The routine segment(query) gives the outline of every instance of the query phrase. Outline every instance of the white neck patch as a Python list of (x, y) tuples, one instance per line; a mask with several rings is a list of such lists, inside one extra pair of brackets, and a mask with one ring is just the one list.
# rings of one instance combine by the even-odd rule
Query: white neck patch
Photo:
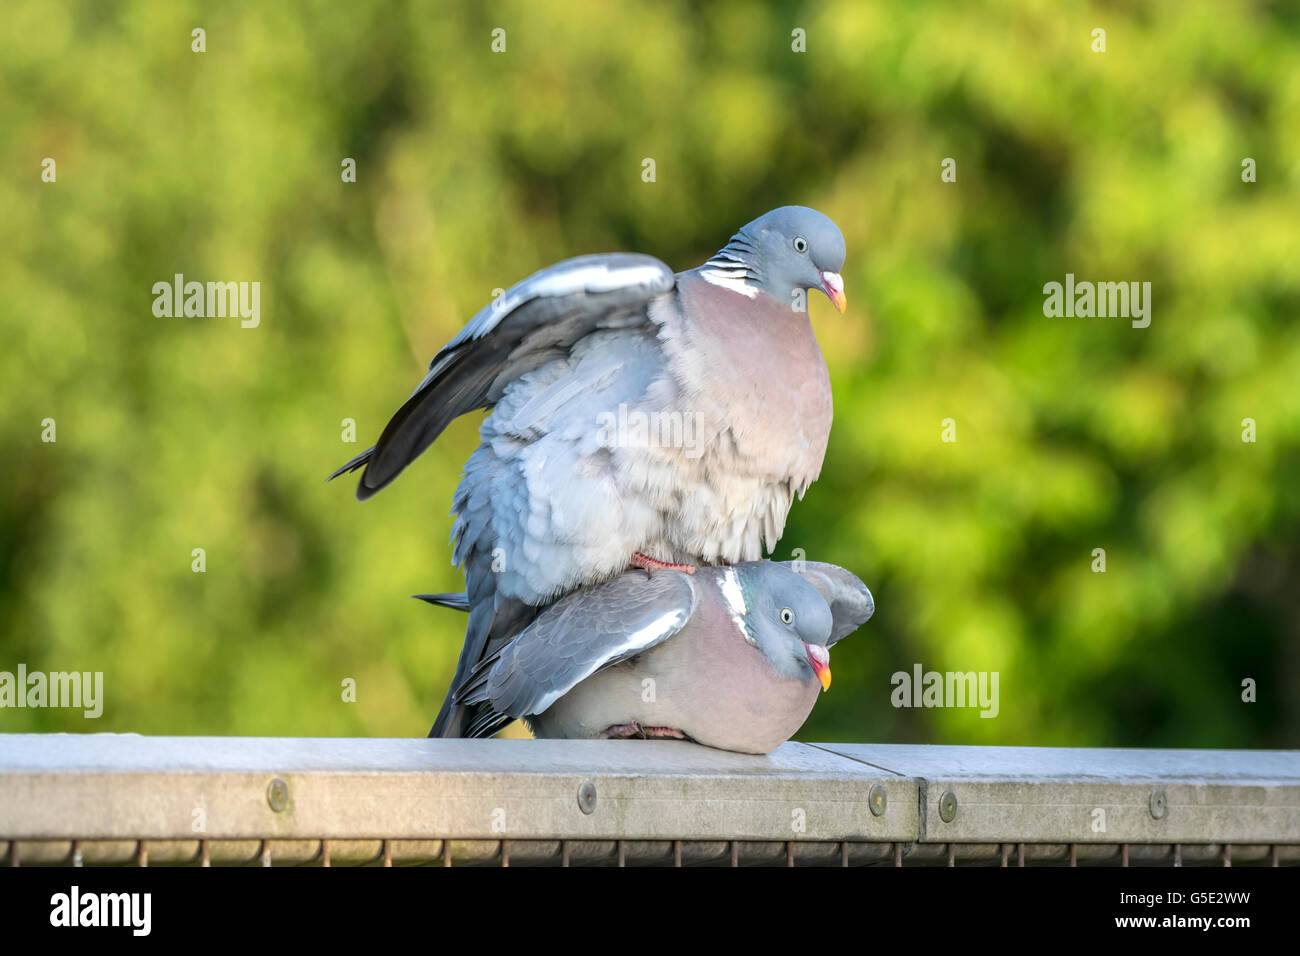
[(755, 642), (746, 625), (745, 616), (749, 611), (735, 569), (728, 567), (723, 572), (720, 588), (731, 618), (740, 632), (751, 645)]
[(758, 287), (742, 277), (719, 268), (705, 267), (700, 270), (700, 276), (710, 283), (745, 296), (751, 299), (756, 298), (759, 291)]

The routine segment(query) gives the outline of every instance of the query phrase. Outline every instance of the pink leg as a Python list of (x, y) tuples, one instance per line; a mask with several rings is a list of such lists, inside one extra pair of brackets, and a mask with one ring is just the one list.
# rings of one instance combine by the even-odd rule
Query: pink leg
[(639, 552), (634, 552), (630, 563), (632, 567), (646, 570), (648, 578), (654, 570), (672, 570), (684, 572), (693, 575), (696, 570), (695, 566), (687, 564), (677, 564), (660, 561)]
[(681, 739), (687, 739), (684, 733), (674, 728), (658, 726), (644, 726), (634, 720), (628, 723), (613, 725), (604, 730), (604, 736), (608, 739), (626, 739), (636, 737), (643, 739), (658, 738)]
[(674, 728), (658, 726), (653, 726), (649, 727), (643, 727), (643, 731), (646, 737), (651, 738), (687, 739), (686, 735), (680, 730)]
[(613, 725), (605, 729), (604, 736), (609, 739), (625, 739), (635, 737), (641, 737), (644, 739), (645, 735), (641, 726), (638, 722), (634, 720), (628, 723)]

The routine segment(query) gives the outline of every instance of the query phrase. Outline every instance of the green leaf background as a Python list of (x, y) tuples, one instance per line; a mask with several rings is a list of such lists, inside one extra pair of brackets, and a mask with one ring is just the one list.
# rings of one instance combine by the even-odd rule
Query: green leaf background
[[(375, 437), (435, 352), (493, 293), (559, 258), (612, 249), (651, 252), (679, 270), (699, 263), (742, 223), (785, 202), (814, 205), (846, 233), (848, 313), (810, 305), (835, 386), (836, 420), (822, 478), (796, 507), (777, 553), (842, 563), (872, 585), (879, 613), (834, 653), (835, 682), (800, 735), (803, 739), (1001, 744), (1290, 747), (1300, 732), (1300, 9), (1285, 2), (753, 3), (200, 3), (7, 0), (0, 14), (0, 384), (0, 669), (103, 670), (107, 701), (98, 721), (60, 709), (0, 711), (0, 731), (134, 731), (160, 734), (423, 735), (437, 708), (458, 654), (464, 618), (408, 600), (411, 593), (461, 588), (447, 545), (451, 491), (476, 440), (477, 416), (460, 420), (392, 488), (363, 505), (325, 476)], [(987, 720), (972, 709), (894, 709), (889, 675), (919, 662), (928, 669), (999, 672), (1000, 714)], [(151, 285), (178, 272), (199, 280), (260, 281), (262, 323), (153, 317)], [(1081, 279), (1152, 282), (1152, 323), (1044, 317), (1042, 286), (1071, 272)], [(358, 182), (340, 182), (342, 157), (357, 159)], [(359, 445), (341, 442), (342, 419), (356, 419)], [(42, 158), (57, 159), (57, 183), (40, 182)], [(57, 443), (41, 442), (42, 419), (57, 420)], [(207, 53), (190, 51), (193, 28), (206, 29)], [(957, 182), (940, 182), (943, 158), (956, 159)], [(1242, 158), (1256, 160), (1258, 182), (1242, 183)], [(940, 442), (942, 419), (956, 420), (957, 442)], [(807, 53), (791, 52), (792, 29), (806, 30)], [(1257, 421), (1258, 441), (1241, 442), (1242, 419)], [(641, 182), (644, 157), (656, 159), (657, 182)], [(1097, 547), (1107, 550), (1107, 573), (1089, 570)], [(489, 49), (495, 27), (506, 29), (506, 53)], [(207, 573), (190, 571), (196, 547), (206, 549)], [(1258, 681), (1258, 701), (1241, 701), (1245, 678)], [(356, 680), (357, 702), (341, 701), (344, 679)], [(1096, 27), (1107, 30), (1106, 53), (1091, 50)]]

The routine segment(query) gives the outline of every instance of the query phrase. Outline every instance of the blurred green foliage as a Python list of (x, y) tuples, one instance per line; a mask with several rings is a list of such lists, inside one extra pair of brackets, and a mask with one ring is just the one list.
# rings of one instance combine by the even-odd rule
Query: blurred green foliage
[[(1286, 3), (772, 3), (204, 3), (7, 0), (0, 14), (0, 285), (3, 475), (0, 479), (0, 669), (103, 670), (107, 702), (98, 722), (66, 710), (0, 710), (0, 729), (278, 735), (423, 735), (436, 711), (460, 645), (464, 618), (408, 600), (413, 592), (461, 588), (447, 545), (451, 491), (476, 439), (477, 420), (462, 419), (390, 489), (363, 506), (324, 475), (371, 442), (436, 351), (493, 292), (561, 258), (608, 249), (651, 252), (680, 270), (698, 264), (742, 223), (784, 202), (815, 205), (846, 233), (848, 314), (811, 306), (836, 391), (836, 421), (823, 476), (793, 513), (777, 557), (795, 550), (852, 568), (874, 588), (878, 617), (835, 651), (835, 678), (802, 739), (1082, 745), (1295, 746), (1300, 718), (1300, 12)], [(154, 318), (151, 287), (179, 272), (193, 279), (261, 282), (261, 327), (245, 331), (236, 320)], [(1153, 282), (1152, 324), (1043, 317), (1043, 284), (1077, 278)], [(925, 668), (1000, 672), (1000, 713), (890, 707), (891, 673)], [(342, 158), (357, 159), (357, 183), (340, 182)], [(1258, 703), (1241, 702), (1242, 679), (1258, 680)], [(356, 418), (358, 445), (341, 442), (343, 419)], [(40, 181), (42, 158), (57, 160), (57, 183)], [(1242, 158), (1258, 162), (1258, 182), (1242, 183)], [(656, 159), (657, 182), (641, 182), (642, 158)], [(207, 572), (191, 572), (192, 548), (206, 549)], [(57, 443), (40, 441), (44, 418), (57, 420)], [(806, 29), (807, 53), (791, 52), (793, 28)], [(940, 181), (943, 158), (956, 159), (957, 182)], [(942, 419), (955, 419), (957, 442), (940, 442)], [(343, 679), (357, 680), (357, 702), (341, 702)], [(193, 28), (206, 29), (206, 53), (191, 52)], [(1240, 440), (1246, 417), (1257, 420), (1258, 442)], [(489, 49), (495, 27), (506, 29), (506, 53)], [(1107, 572), (1092, 572), (1093, 548), (1106, 549)], [(1107, 52), (1091, 50), (1096, 27), (1107, 30)]]

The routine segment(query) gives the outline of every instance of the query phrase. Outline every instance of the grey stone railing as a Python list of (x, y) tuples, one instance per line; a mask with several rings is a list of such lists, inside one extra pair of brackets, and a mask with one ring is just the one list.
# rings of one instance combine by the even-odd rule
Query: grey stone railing
[(768, 756), (744, 756), (674, 741), (581, 741), (157, 737), (98, 735), (0, 735), (0, 860), (6, 863), (245, 864), (618, 864), (1141, 865), (1300, 865), (1300, 753), (1285, 751), (1123, 750), (788, 743)]

